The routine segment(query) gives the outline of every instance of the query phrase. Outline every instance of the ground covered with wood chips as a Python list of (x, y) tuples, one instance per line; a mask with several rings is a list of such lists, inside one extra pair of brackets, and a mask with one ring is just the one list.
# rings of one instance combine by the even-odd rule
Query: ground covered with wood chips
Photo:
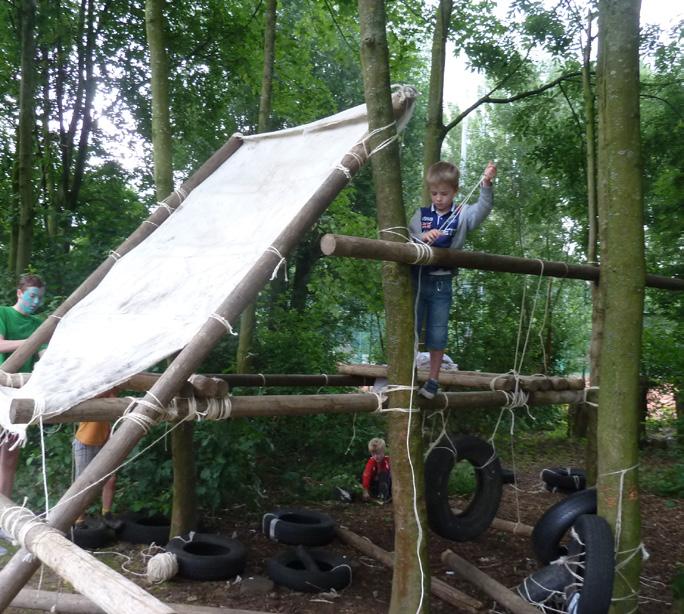
[[(247, 567), (241, 577), (228, 581), (199, 582), (177, 578), (152, 586), (144, 577), (145, 567), (143, 547), (119, 542), (101, 551), (97, 556), (163, 601), (191, 606), (206, 606), (275, 613), (361, 613), (386, 611), (390, 601), (392, 572), (379, 562), (336, 540), (326, 548), (348, 557), (353, 571), (352, 585), (338, 593), (314, 594), (300, 593), (278, 586), (252, 593), (248, 578), (266, 575), (265, 562), (286, 547), (268, 539), (261, 531), (261, 515), (287, 502), (273, 499), (257, 509), (245, 503), (203, 518), (208, 531), (236, 537), (246, 546), (248, 552)], [(465, 543), (448, 542), (432, 533), (428, 534), (432, 575), (483, 602), (482, 612), (500, 612), (505, 611), (467, 581), (457, 578), (440, 560), (441, 553), (449, 548), (506, 586), (513, 588), (538, 567), (529, 538), (491, 528), (477, 540)], [(642, 570), (640, 613), (657, 614), (671, 611), (672, 597), (671, 585), (678, 565), (684, 564), (684, 500), (642, 494), (642, 539), (650, 555)], [(518, 490), (506, 485), (498, 517), (533, 525), (548, 507), (561, 499), (563, 495), (546, 491), (539, 477), (540, 470), (549, 466), (582, 466), (580, 447), (570, 443), (543, 447), (515, 463), (518, 479)], [(327, 512), (339, 525), (369, 539), (384, 550), (393, 550), (392, 504), (348, 503), (331, 500), (297, 506)], [(32, 588), (69, 592), (69, 587), (46, 568), (42, 578), (37, 573), (29, 584)], [(458, 612), (462, 610), (431, 596), (432, 612)], [(504, 465), (511, 468), (514, 463), (502, 453)], [(0, 567), (10, 559), (7, 555), (0, 558)], [(462, 507), (465, 502), (454, 499), (454, 505)], [(29, 612), (10, 607), (9, 612)]]

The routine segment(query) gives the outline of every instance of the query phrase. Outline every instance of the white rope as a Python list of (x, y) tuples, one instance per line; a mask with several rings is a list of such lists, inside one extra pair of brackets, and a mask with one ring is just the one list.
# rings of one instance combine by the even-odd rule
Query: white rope
[(117, 252), (111, 249), (108, 255), (108, 256), (113, 258), (116, 262), (117, 261), (123, 256)]
[(414, 261), (412, 264), (416, 265), (423, 264), (430, 264), (432, 260), (432, 251), (431, 247), (427, 244), (421, 241), (422, 242), (412, 242), (408, 243), (415, 248), (417, 253)]
[(174, 214), (175, 209), (165, 202), (163, 202), (159, 201), (158, 203), (157, 201), (157, 208), (165, 209), (170, 216), (173, 212)]
[[(391, 234), (399, 237), (408, 242), (410, 239), (408, 228), (404, 226), (396, 226), (378, 230), (378, 235), (387, 234)], [(401, 231), (403, 232), (396, 232)]]
[(164, 552), (155, 555), (148, 560), (147, 565), (147, 579), (152, 583), (159, 583), (173, 578), (179, 572), (179, 566), (177, 556), (170, 552)]
[(236, 336), (239, 334), (234, 331), (229, 321), (219, 314), (214, 312), (209, 315), (209, 317), (214, 319), (222, 324), (227, 330), (231, 335)]
[[(275, 246), (271, 245), (264, 251), (273, 253), (280, 258), (278, 263), (272, 273), (270, 279), (273, 280), (276, 278), (279, 269), (282, 264), (286, 263), (286, 259)], [(286, 282), (288, 281), (287, 266), (284, 268), (285, 273), (284, 277)]]
[(618, 553), (620, 543), (622, 520), (622, 511), (624, 491), (624, 484), (625, 474), (630, 471), (635, 470), (639, 467), (638, 463), (628, 468), (605, 473), (599, 475), (599, 478), (614, 475), (619, 475), (619, 489), (615, 525), (615, 552)]
[(159, 225), (154, 222), (153, 222), (150, 220), (144, 220), (143, 223), (146, 223), (151, 225), (158, 229)]

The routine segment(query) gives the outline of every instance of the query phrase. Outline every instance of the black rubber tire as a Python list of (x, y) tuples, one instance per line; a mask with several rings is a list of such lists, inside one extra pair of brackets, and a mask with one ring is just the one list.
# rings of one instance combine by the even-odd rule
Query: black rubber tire
[(178, 562), (180, 576), (191, 579), (200, 580), (222, 580), (232, 578), (244, 571), (247, 556), (245, 546), (237, 540), (213, 534), (195, 533), (191, 541), (187, 541), (180, 537), (173, 537), (166, 546), (166, 550), (176, 555)]
[(586, 488), (586, 475), (584, 470), (578, 468), (568, 467), (556, 467), (552, 468), (546, 468), (541, 471), (541, 479), (545, 482), (547, 490), (554, 492), (557, 491), (568, 493), (577, 492)]
[(168, 518), (157, 514), (151, 514), (144, 512), (126, 512), (119, 517), (123, 522), (123, 524), (118, 532), (118, 536), (121, 541), (137, 544), (149, 544), (154, 543), (159, 546), (165, 546), (169, 540), (170, 528), (170, 523)]
[(67, 536), (73, 543), (82, 548), (92, 550), (110, 545), (115, 540), (115, 533), (108, 527), (104, 523), (101, 519), (87, 518), (83, 522), (79, 522), (77, 526), (72, 527)]
[(346, 558), (334, 553), (322, 550), (312, 549), (307, 552), (316, 563), (319, 569), (315, 571), (307, 569), (299, 554), (294, 549), (289, 549), (284, 552), (268, 560), (266, 566), (269, 577), (277, 584), (302, 592), (321, 592), (333, 589), (339, 591), (351, 585), (352, 575), (351, 566)]
[(280, 509), (273, 512), (264, 514), (262, 521), (262, 529), (265, 535), (275, 541), (291, 545), (320, 546), (330, 543), (335, 537), (335, 521), (328, 515), (317, 511), (301, 509)]
[(543, 514), (534, 527), (532, 534), (532, 543), (533, 549), (539, 561), (545, 565), (565, 554), (566, 550), (560, 547), (560, 542), (565, 534), (579, 517), (584, 514), (595, 514), (597, 507), (596, 489), (588, 489), (573, 494), (553, 505)]
[(502, 468), (501, 471), (501, 478), (502, 484), (515, 484), (516, 480), (516, 476), (514, 472), (510, 469)]
[(565, 589), (575, 581), (575, 579), (571, 572), (565, 565), (559, 564), (552, 564), (541, 568), (528, 576), (516, 589), (519, 595), (528, 602), (535, 604), (545, 604), (553, 601), (555, 605), (564, 603), (565, 599)]
[[(465, 435), (442, 438), (429, 454), (425, 462), (425, 487), (428, 522), (431, 529), (440, 536), (455, 541), (466, 541), (475, 539), (488, 528), (496, 515), (500, 503), (502, 492), (501, 468), (499, 459), (494, 456), (494, 450), (488, 442), (472, 436)], [(457, 515), (452, 511), (449, 502), (448, 489), (449, 475), (455, 464), (460, 461), (469, 461), (475, 469), (476, 485), (475, 494), (466, 509)]]
[(575, 567), (575, 573), (582, 576), (582, 582), (576, 614), (606, 614), (610, 607), (613, 589), (614, 569), (614, 542), (611, 527), (604, 518), (596, 515), (580, 515), (572, 527), (579, 538), (570, 547), (571, 560), (578, 558), (581, 564)]

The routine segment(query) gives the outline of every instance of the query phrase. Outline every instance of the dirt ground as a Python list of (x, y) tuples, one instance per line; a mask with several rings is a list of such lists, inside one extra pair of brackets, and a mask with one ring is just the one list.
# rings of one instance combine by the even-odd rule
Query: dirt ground
[[(339, 613), (350, 614), (387, 611), (390, 600), (392, 573), (379, 562), (336, 540), (326, 548), (348, 557), (353, 571), (352, 585), (336, 594), (304, 594), (277, 586), (260, 594), (249, 594), (246, 578), (266, 575), (265, 561), (285, 547), (271, 541), (261, 533), (261, 512), (250, 512), (247, 506), (236, 506), (204, 519), (210, 532), (236, 537), (246, 546), (248, 553), (247, 565), (241, 581), (198, 582), (178, 578), (152, 586), (142, 577), (128, 572), (145, 573), (145, 563), (142, 548), (119, 542), (97, 556), (165, 602), (197, 606), (211, 606), (259, 612), (316, 614)], [(468, 582), (458, 578), (441, 563), (440, 554), (448, 547), (507, 587), (514, 587), (538, 567), (528, 538), (491, 528), (477, 540), (465, 543), (448, 542), (432, 533), (428, 536), (432, 575), (483, 602), (482, 612), (503, 612), (502, 608)], [(642, 498), (642, 538), (650, 555), (642, 570), (640, 613), (659, 614), (671, 611), (671, 584), (677, 564), (684, 564), (684, 500), (666, 499), (646, 494)], [(366, 537), (385, 550), (393, 550), (393, 521), (391, 504), (330, 502), (307, 506), (330, 514), (338, 524)], [(504, 486), (504, 495), (497, 517), (533, 525), (548, 507), (564, 496), (544, 490), (539, 478), (540, 465), (518, 466), (518, 491), (509, 485)], [(31, 581), (30, 586), (56, 591), (70, 591), (68, 587), (47, 569), (41, 581), (37, 573)], [(433, 612), (463, 612), (432, 595), (431, 606)], [(564, 464), (578, 465), (578, 458), (563, 458)], [(280, 502), (274, 500), (263, 512), (276, 508)], [(6, 564), (9, 556), (0, 557), (0, 566)], [(10, 607), (9, 612), (29, 612)]]

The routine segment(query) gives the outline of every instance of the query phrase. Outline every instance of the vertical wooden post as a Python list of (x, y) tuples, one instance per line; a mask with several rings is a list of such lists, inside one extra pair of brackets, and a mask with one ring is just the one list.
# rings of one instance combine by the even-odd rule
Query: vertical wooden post
[[(393, 489), (393, 506), (395, 525), (395, 566), (393, 572), (392, 594), (389, 613), (429, 612), (430, 573), (427, 558), (427, 538), (423, 478), (423, 457), (420, 415), (411, 413), (412, 390), (398, 390), (389, 394), (389, 407), (409, 409), (408, 413), (391, 413), (389, 420), (389, 439), (392, 457)], [(372, 158), (373, 176), (377, 205), (378, 228), (382, 237), (397, 241), (403, 240), (393, 233), (407, 225), (402, 199), (399, 151), (390, 98), (389, 63), (385, 27), (384, 3), (373, 0), (359, 0), (361, 36), (361, 57), (370, 131), (379, 130), (368, 146), (370, 151), (378, 147)], [(382, 273), (387, 332), (388, 381), (405, 387), (412, 386), (414, 347), (413, 297), (409, 266), (383, 261)], [(384, 234), (385, 228), (393, 232)]]

